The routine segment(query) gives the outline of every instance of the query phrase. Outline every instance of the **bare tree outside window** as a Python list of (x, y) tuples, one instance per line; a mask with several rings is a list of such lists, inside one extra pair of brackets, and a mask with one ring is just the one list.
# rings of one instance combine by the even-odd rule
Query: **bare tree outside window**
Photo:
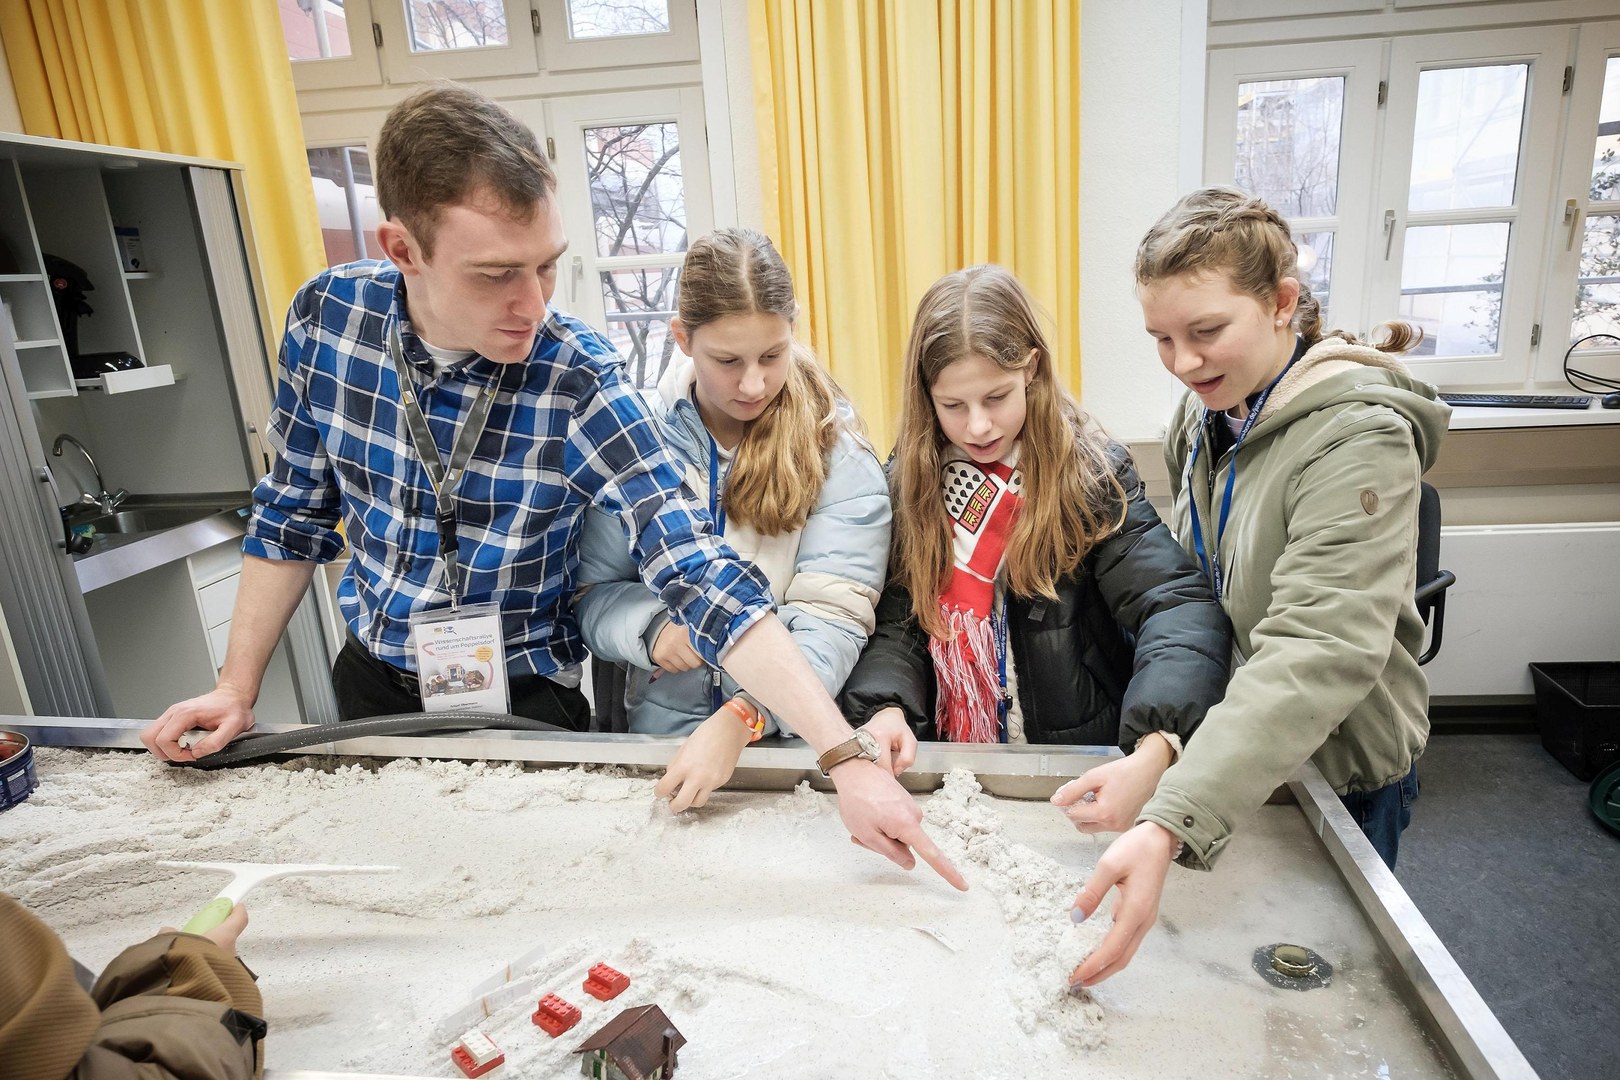
[(413, 53), (497, 46), (505, 46), (508, 42), (508, 31), (503, 0), (408, 0), (406, 9)]
[[(1571, 341), (1594, 333), (1620, 334), (1620, 57), (1610, 57), (1607, 62), (1604, 88), (1594, 151), (1594, 162), (1570, 335)], [(1612, 342), (1595, 342), (1592, 347), (1612, 347)]]
[(672, 121), (596, 127), (584, 130), (587, 172), (590, 185), (597, 256), (615, 260), (645, 256), (652, 265), (641, 267), (620, 263), (599, 272), (610, 338), (621, 351), (638, 386), (654, 385), (671, 358), (674, 345), (667, 328), (674, 311), (679, 265), (669, 257), (686, 251), (688, 241), (685, 191), (682, 176), (678, 125)]
[(1239, 87), (1235, 181), (1239, 187), (1263, 199), (1287, 218), (1332, 216), (1336, 212), (1345, 78), (1333, 77), (1242, 83)]
[(567, 5), (570, 25), (570, 36), (575, 39), (667, 33), (670, 29), (667, 0), (569, 0)]

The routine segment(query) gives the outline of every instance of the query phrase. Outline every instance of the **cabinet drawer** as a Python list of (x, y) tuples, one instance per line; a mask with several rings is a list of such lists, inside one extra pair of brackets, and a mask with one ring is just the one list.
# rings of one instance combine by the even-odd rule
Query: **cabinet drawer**
[(198, 593), (205, 628), (212, 628), (229, 621), (233, 611), (239, 585), (240, 575), (236, 574), (203, 587)]
[(210, 651), (216, 673), (221, 668), (226, 657), (230, 625), (229, 621), (209, 629), (207, 633)]

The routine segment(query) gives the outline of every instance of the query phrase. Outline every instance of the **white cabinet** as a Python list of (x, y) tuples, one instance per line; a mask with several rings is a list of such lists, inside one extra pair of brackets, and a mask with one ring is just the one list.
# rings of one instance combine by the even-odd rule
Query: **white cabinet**
[(239, 544), (224, 544), (191, 556), (187, 561), (190, 580), (196, 600), (200, 624), (205, 633), (213, 666), (216, 673), (224, 664), (230, 624), (239, 584), (242, 559)]
[[(64, 548), (58, 508), (93, 490), (92, 456), (107, 491), (123, 488), (154, 506), (170, 495), (189, 503), (244, 499), (268, 461), (262, 432), (272, 407), (272, 359), (256, 293), (237, 165), (225, 162), (0, 133), (0, 320), (9, 318), (11, 333), (0, 335), (0, 558), (0, 603), (34, 707), (64, 715), (154, 716), (174, 702), (210, 689), (225, 655), (241, 564), (239, 537), (219, 550), (165, 542), (139, 551), (141, 566), (87, 587)], [(328, 651), (313, 600), (300, 605), (271, 662), (257, 711), (267, 721), (331, 718)], [(94, 287), (83, 296), (93, 311), (62, 325), (47, 276), (47, 254), (75, 264)], [(77, 384), (69, 357), (74, 335), (79, 353), (127, 352), (144, 366)], [(78, 558), (104, 558), (120, 546), (132, 551), (171, 531), (166, 526), (139, 540), (117, 537)], [(109, 534), (142, 527), (134, 514)], [(58, 440), (70, 434), (86, 453)]]
[[(150, 719), (160, 715), (171, 703), (212, 690), (225, 657), (243, 558), (239, 540), (233, 539), (179, 560), (93, 590), (85, 595), (116, 713), (123, 718)], [(272, 656), (254, 713), (261, 721), (294, 723), (302, 721), (284, 640)]]
[[(217, 334), (202, 292), (204, 267), (179, 169), (148, 166), (110, 170), (105, 162), (0, 159), (0, 233), (12, 265), (0, 258), (0, 282), (0, 292), (12, 314), (28, 397), (35, 399), (72, 396), (82, 389), (118, 392), (172, 384), (201, 349), (206, 357), (217, 352)], [(92, 311), (64, 327), (52, 298), (47, 255), (64, 259), (82, 270), (93, 288), (84, 297)], [(75, 382), (71, 368), (70, 343), (76, 332), (78, 353), (126, 352), (143, 363), (141, 372)]]
[(16, 161), (0, 160), (0, 301), (15, 338), (19, 364), (30, 397), (74, 394), (73, 382), (41, 256), (41, 251)]

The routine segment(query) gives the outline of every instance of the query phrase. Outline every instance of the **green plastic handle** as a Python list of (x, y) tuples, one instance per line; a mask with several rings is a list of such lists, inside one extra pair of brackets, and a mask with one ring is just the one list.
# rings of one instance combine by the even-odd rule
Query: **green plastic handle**
[(202, 934), (222, 924), (229, 916), (235, 905), (229, 897), (217, 896), (205, 905), (181, 928), (183, 933)]

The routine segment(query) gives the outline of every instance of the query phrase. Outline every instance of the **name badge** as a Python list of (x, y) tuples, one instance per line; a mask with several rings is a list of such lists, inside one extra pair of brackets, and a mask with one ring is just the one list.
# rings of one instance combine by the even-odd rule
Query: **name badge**
[(411, 642), (416, 655), (424, 712), (469, 711), (483, 713), (510, 713), (510, 699), (499, 605), (488, 603), (420, 613), (411, 619)]

